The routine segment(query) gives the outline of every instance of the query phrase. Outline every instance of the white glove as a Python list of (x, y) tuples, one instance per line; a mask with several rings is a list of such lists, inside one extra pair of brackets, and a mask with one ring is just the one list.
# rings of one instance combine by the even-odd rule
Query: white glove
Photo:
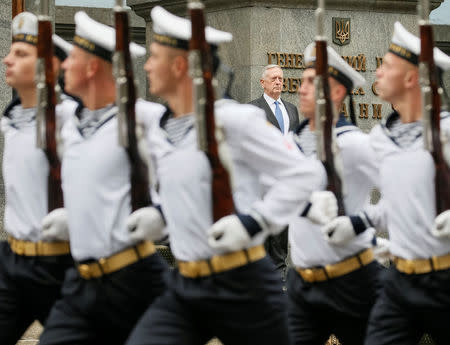
[(447, 210), (438, 215), (435, 220), (433, 226), (431, 230), (431, 232), (434, 236), (439, 238), (446, 237), (450, 237), (450, 210)]
[(240, 250), (246, 247), (251, 241), (250, 235), (239, 219), (236, 215), (230, 215), (220, 219), (220, 220), (213, 224), (211, 228), (208, 231), (208, 243), (213, 248), (223, 252), (230, 252)]
[(381, 264), (382, 264), (386, 266), (389, 260), (390, 260), (392, 256), (390, 252), (390, 241), (387, 239), (379, 237), (377, 237), (376, 240), (376, 245), (373, 250), (374, 256), (375, 259)]
[(311, 206), (306, 216), (309, 219), (314, 223), (319, 224), (326, 224), (328, 223), (337, 216), (338, 208), (337, 201), (335, 196), (332, 192), (328, 191), (316, 191), (311, 194), (310, 200)]
[(352, 222), (348, 216), (341, 216), (334, 219), (327, 224), (321, 227), (321, 231), (327, 241), (333, 244), (341, 245), (346, 243), (356, 236), (356, 234)]
[(165, 227), (165, 222), (162, 215), (160, 211), (154, 207), (144, 207), (135, 211), (130, 215), (128, 217), (126, 221), (126, 225), (130, 234), (130, 238), (135, 241), (138, 242), (146, 240), (151, 241), (156, 241), (161, 239), (164, 235), (163, 231)]
[(67, 212), (65, 208), (59, 208), (52, 211), (43, 218), (41, 224), (42, 228), (41, 235), (41, 240), (46, 242), (61, 241), (69, 241), (68, 221)]

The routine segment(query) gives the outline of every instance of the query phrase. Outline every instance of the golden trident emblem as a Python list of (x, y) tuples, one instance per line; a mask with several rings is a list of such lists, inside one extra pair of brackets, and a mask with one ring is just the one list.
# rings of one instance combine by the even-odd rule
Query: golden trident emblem
[(334, 33), (333, 42), (339, 45), (341, 45), (348, 44), (350, 39), (350, 19), (348, 18), (333, 18), (334, 24)]

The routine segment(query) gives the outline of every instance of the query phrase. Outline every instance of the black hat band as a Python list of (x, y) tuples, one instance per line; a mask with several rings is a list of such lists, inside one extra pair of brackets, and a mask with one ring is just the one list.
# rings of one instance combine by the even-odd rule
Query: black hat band
[(21, 34), (14, 35), (12, 39), (13, 42), (23, 42), (28, 43), (33, 45), (37, 45), (37, 40), (38, 40), (37, 36), (29, 34), (25, 34), (21, 33)]
[(163, 45), (170, 46), (168, 47), (176, 48), (184, 50), (188, 50), (189, 48), (189, 42), (186, 40), (178, 39), (170, 36), (157, 34), (153, 34), (153, 41)]
[[(330, 77), (332, 77), (340, 83), (341, 83), (350, 93), (353, 87), (353, 83), (351, 79), (337, 69), (332, 66), (328, 65), (328, 72)], [(315, 68), (315, 60), (310, 62), (306, 64), (306, 69), (311, 68)]]
[(112, 62), (112, 53), (111, 51), (96, 44), (86, 39), (76, 35), (75, 34), (73, 43), (77, 46), (92, 54), (96, 55), (105, 60), (109, 62)]
[(415, 65), (418, 65), (418, 59), (419, 61), (418, 55), (412, 52), (405, 48), (393, 43), (391, 43), (389, 47), (389, 52), (390, 52), (402, 58)]
[(53, 44), (54, 54), (60, 61), (64, 61), (67, 57), (67, 55), (65, 51), (57, 45)]

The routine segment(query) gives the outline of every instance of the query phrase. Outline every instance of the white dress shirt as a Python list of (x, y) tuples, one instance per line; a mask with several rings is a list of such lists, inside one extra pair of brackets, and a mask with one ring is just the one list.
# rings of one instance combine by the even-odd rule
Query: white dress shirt
[(278, 101), (282, 114), (284, 123), (283, 133), (285, 136), (288, 132), (290, 123), (288, 114), (285, 106), (280, 97), (276, 100), (264, 93), (264, 98), (268, 104), (274, 115), (275, 115), (275, 110), (276, 108), (275, 101)]
[[(119, 145), (118, 138), (117, 106), (113, 106), (110, 113), (109, 107), (105, 109), (105, 114), (110, 114), (108, 120), (103, 121), (94, 132), (85, 137), (80, 132), (78, 126), (79, 120), (72, 112), (72, 117), (67, 121), (62, 130), (62, 138), (64, 142), (64, 151), (61, 172), (65, 206), (68, 212), (68, 217), (71, 251), (73, 258), (78, 261), (89, 259), (98, 259), (109, 256), (135, 244), (130, 237), (126, 224), (127, 217), (131, 212), (131, 198), (130, 167), (129, 158), (125, 149)], [(138, 123), (146, 124), (150, 117), (159, 117), (166, 110), (162, 105), (141, 100), (137, 100), (136, 105), (136, 119)]]

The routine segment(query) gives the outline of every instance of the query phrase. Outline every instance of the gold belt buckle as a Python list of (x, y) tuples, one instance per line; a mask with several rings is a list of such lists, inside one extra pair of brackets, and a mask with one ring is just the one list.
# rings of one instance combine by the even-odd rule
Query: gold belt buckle
[(16, 254), (20, 255), (24, 255), (25, 251), (25, 243), (21, 241), (16, 241), (15, 244)]
[(413, 260), (405, 259), (404, 262), (404, 269), (405, 273), (410, 274), (414, 273), (415, 271), (415, 267), (414, 262)]
[(304, 269), (303, 272), (304, 279), (309, 282), (314, 282), (315, 280), (315, 275), (313, 270), (311, 269)]
[(36, 257), (37, 256), (41, 255), (45, 255), (48, 253), (45, 253), (49, 250), (48, 246), (46, 249), (44, 242), (38, 241), (39, 242), (35, 242), (34, 248)]
[(199, 276), (200, 272), (200, 264), (197, 264), (197, 262), (193, 262), (187, 261), (183, 263), (183, 267), (182, 271), (184, 271), (187, 276), (194, 277), (194, 278)]
[(78, 270), (81, 276), (86, 279), (90, 279), (90, 268), (88, 264), (82, 264), (78, 266)]
[(110, 272), (109, 269), (108, 263), (107, 259), (102, 257), (102, 258), (99, 259), (97, 263), (99, 265), (100, 271), (103, 274), (108, 274)]

